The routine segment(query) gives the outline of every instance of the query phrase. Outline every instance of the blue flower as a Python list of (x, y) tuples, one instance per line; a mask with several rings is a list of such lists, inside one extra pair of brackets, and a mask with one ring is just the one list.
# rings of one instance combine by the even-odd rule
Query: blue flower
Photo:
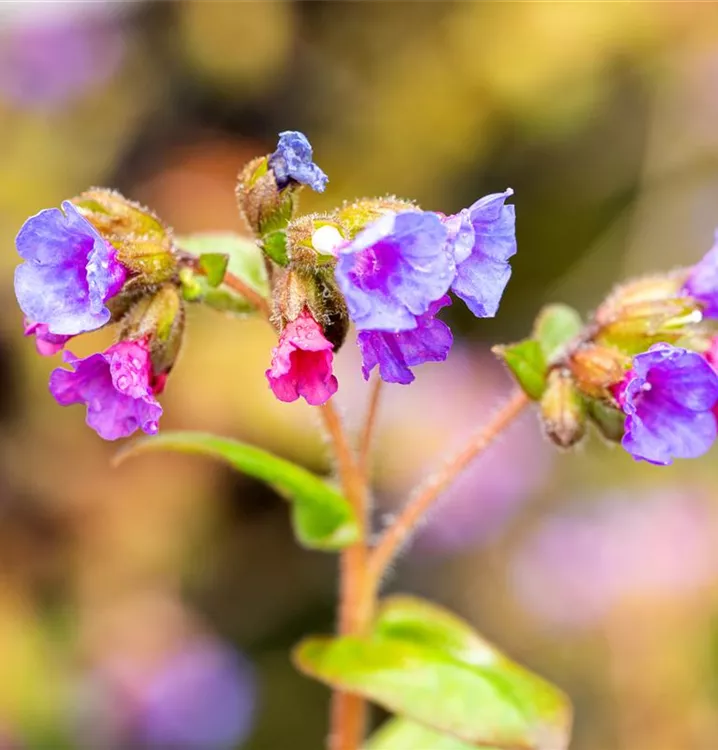
[(702, 303), (704, 307), (703, 312), (706, 317), (713, 318), (718, 318), (718, 230), (713, 245), (708, 252), (691, 270), (682, 290)]
[(364, 228), (351, 242), (339, 248), (336, 275), (337, 282), (345, 297), (350, 317), (360, 331), (383, 331), (395, 333), (417, 329), (417, 317), (429, 311), (431, 304), (446, 294), (455, 275), (455, 265), (448, 239), (449, 231), (436, 214), (422, 211), (408, 211), (403, 213), (384, 215)]
[(428, 312), (417, 317), (417, 327), (412, 330), (395, 333), (379, 331), (360, 331), (357, 339), (363, 361), (362, 370), (364, 378), (368, 379), (372, 369), (378, 365), (380, 377), (386, 382), (405, 384), (411, 383), (415, 378), (410, 368), (428, 362), (439, 362), (445, 360), (453, 342), (453, 337), (449, 326), (434, 317), (441, 308), (452, 303), (448, 295), (431, 304)]
[(98, 329), (110, 321), (110, 312), (104, 303), (120, 290), (126, 277), (126, 270), (116, 259), (114, 249), (78, 211), (72, 203), (64, 201), (61, 209), (54, 208), (43, 210), (26, 221), (15, 240), (18, 252), (25, 261), (15, 270), (15, 292), (21, 309), (32, 322), (45, 325), (49, 333), (69, 336)]
[(509, 260), (517, 251), (515, 232), (515, 207), (504, 203), (514, 192), (510, 189), (502, 193), (488, 195), (475, 202), (472, 206), (444, 219), (454, 246), (456, 265), (456, 276), (451, 286), (452, 291), (465, 302), (476, 317), (493, 317), (497, 312), (500, 300), (511, 275)]
[(636, 459), (662, 465), (671, 464), (673, 458), (693, 458), (701, 456), (709, 450), (717, 435), (716, 418), (713, 411), (718, 401), (718, 376), (712, 367), (700, 354), (664, 344), (656, 344), (647, 351), (634, 357), (632, 367), (622, 384), (617, 388), (616, 397), (626, 415), (625, 430), (621, 445)]
[(280, 189), (285, 187), (292, 181), (306, 185), (317, 192), (324, 192), (329, 177), (312, 161), (313, 151), (310, 142), (300, 131), (285, 131), (279, 134), (279, 141), (276, 151), (268, 158), (268, 164), (274, 174), (277, 184)]

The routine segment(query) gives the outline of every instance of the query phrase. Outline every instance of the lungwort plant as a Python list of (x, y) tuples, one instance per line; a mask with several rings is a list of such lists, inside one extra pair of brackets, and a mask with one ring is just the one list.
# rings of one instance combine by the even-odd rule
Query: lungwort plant
[[(50, 392), (61, 405), (84, 404), (88, 425), (106, 440), (125, 438), (140, 430), (149, 435), (125, 448), (120, 457), (161, 449), (206, 454), (270, 484), (289, 501), (297, 540), (306, 547), (340, 554), (339, 607), (335, 634), (310, 637), (298, 644), (292, 657), (297, 668), (335, 691), (327, 741), (330, 750), (466, 750), (477, 747), (511, 750), (566, 750), (570, 739), (571, 707), (561, 691), (512, 661), (460, 619), (436, 605), (407, 596), (380, 598), (381, 584), (393, 560), (443, 492), (526, 407), (535, 402), (547, 436), (562, 449), (577, 444), (591, 424), (637, 459), (661, 464), (706, 453), (716, 437), (718, 347), (708, 321), (718, 316), (718, 245), (694, 267), (628, 283), (614, 290), (587, 321), (566, 305), (549, 306), (539, 314), (530, 338), (494, 350), (515, 377), (516, 391), (458, 453), (440, 462), (378, 537), (369, 526), (372, 493), (369, 485), (372, 438), (383, 383), (410, 385), (416, 366), (445, 360), (452, 345), (452, 331), (439, 316), (458, 297), (477, 318), (494, 316), (511, 273), (510, 259), (516, 251), (514, 206), (510, 189), (483, 197), (457, 214), (445, 215), (393, 197), (361, 199), (323, 214), (298, 215), (296, 198), (304, 187), (323, 192), (328, 181), (301, 132), (283, 132), (274, 153), (253, 160), (241, 170), (237, 188), (238, 206), (254, 238), (220, 234), (178, 237), (151, 211), (108, 189), (92, 189), (26, 220), (17, 237), (16, 296), (41, 356), (63, 352), (64, 364), (50, 376)], [(279, 401), (302, 399), (317, 409), (333, 450), (338, 476), (336, 485), (264, 450), (227, 438), (192, 432), (160, 433), (161, 397), (181, 348), (187, 304), (201, 304), (229, 314), (262, 316), (277, 333), (277, 344), (267, 359), (266, 381)], [(352, 324), (372, 393), (362, 429), (357, 436), (347, 434), (333, 400), (340, 386), (333, 372), (333, 357), (344, 343)], [(117, 342), (104, 351), (79, 359), (67, 349), (76, 335), (114, 325)], [(397, 715), (368, 740), (364, 735), (369, 700)]]

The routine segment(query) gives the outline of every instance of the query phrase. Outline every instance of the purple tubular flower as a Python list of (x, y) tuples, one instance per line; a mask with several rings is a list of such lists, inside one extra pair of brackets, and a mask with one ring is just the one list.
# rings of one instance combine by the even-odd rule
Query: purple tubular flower
[(716, 231), (714, 244), (708, 252), (691, 270), (687, 280), (682, 290), (701, 302), (704, 306), (703, 312), (706, 317), (713, 318), (718, 318), (718, 231)]
[(491, 194), (476, 201), (472, 206), (444, 219), (453, 243), (456, 262), (456, 276), (451, 286), (455, 294), (462, 299), (476, 317), (492, 317), (496, 314), (502, 294), (511, 275), (511, 268), (508, 261), (517, 251), (515, 232), (515, 207), (504, 203), (514, 192), (509, 188), (504, 193)]
[(122, 341), (104, 351), (80, 360), (68, 351), (64, 355), (64, 360), (73, 367), (73, 371), (57, 368), (51, 374), (49, 387), (52, 394), (59, 404), (65, 406), (83, 402), (87, 407), (87, 424), (106, 440), (113, 440), (129, 436), (139, 428), (148, 434), (156, 434), (158, 430), (158, 421), (162, 413), (162, 408), (156, 399), (151, 385), (152, 371), (147, 343), (143, 340), (135, 341)]
[(718, 375), (711, 366), (700, 354), (664, 344), (656, 344), (647, 351), (634, 357), (632, 368), (617, 389), (616, 396), (627, 417), (622, 445), (635, 459), (661, 465), (671, 464), (673, 458), (696, 458), (707, 452), (716, 438), (717, 432), (716, 418), (713, 411), (718, 401)]
[(324, 192), (328, 179), (327, 175), (312, 161), (313, 151), (309, 141), (303, 133), (296, 131), (285, 131), (279, 134), (279, 141), (276, 151), (268, 158), (268, 164), (274, 174), (277, 184), (281, 189), (287, 186), (291, 180), (308, 186), (316, 192)]
[(46, 325), (48, 333), (71, 336), (100, 328), (110, 320), (110, 312), (104, 303), (120, 290), (126, 277), (126, 270), (116, 259), (114, 249), (78, 211), (72, 203), (65, 201), (62, 205), (62, 211), (56, 208), (46, 209), (26, 221), (16, 239), (17, 250), (25, 261), (15, 270), (15, 290), (19, 305), (29, 320)]
[(378, 365), (380, 377), (387, 383), (409, 384), (416, 378), (409, 367), (429, 362), (439, 362), (445, 360), (453, 342), (453, 337), (449, 326), (434, 317), (441, 308), (451, 304), (450, 298), (446, 295), (430, 305), (429, 312), (417, 317), (417, 327), (413, 330), (396, 333), (389, 333), (381, 331), (360, 331), (357, 339), (363, 361), (362, 370), (364, 378), (368, 380), (371, 370)]
[(338, 249), (336, 276), (337, 282), (345, 297), (350, 316), (359, 331), (385, 331), (394, 333), (413, 330), (418, 326), (417, 317), (428, 312), (432, 304), (446, 294), (455, 274), (454, 260), (448, 244), (449, 231), (436, 214), (422, 211), (410, 211), (402, 213), (385, 215), (368, 225), (350, 242)]
[(34, 323), (26, 319), (24, 325), (24, 336), (35, 336), (37, 352), (43, 356), (51, 356), (61, 351), (72, 336), (55, 334), (49, 332), (47, 325), (43, 324)]

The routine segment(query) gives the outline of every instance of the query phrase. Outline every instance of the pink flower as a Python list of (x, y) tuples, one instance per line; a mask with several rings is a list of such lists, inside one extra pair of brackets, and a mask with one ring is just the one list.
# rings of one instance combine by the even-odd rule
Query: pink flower
[(333, 346), (325, 337), (322, 328), (306, 308), (295, 320), (287, 323), (280, 336), (278, 346), (274, 348), (271, 368), (265, 372), (272, 390), (278, 399), (285, 402), (295, 401), (301, 396), (311, 405), (319, 405), (325, 403), (338, 389), (337, 378), (332, 374)]
[(85, 404), (87, 409), (87, 424), (107, 441), (127, 437), (139, 429), (150, 435), (158, 433), (158, 421), (162, 413), (162, 408), (155, 398), (156, 391), (153, 382), (153, 375), (147, 340), (121, 341), (102, 352), (80, 360), (68, 351), (64, 355), (65, 362), (71, 365), (73, 370), (58, 368), (50, 376), (50, 391), (60, 405)]
[(24, 336), (36, 336), (36, 348), (38, 353), (43, 356), (51, 356), (62, 350), (67, 342), (73, 337), (69, 335), (56, 334), (50, 333), (48, 325), (41, 323), (34, 323), (25, 318), (24, 327)]

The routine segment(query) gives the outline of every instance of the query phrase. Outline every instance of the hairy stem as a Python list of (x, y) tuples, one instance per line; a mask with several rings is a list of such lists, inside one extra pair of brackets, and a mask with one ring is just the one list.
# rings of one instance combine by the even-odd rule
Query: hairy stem
[(267, 299), (254, 289), (239, 278), (235, 276), (230, 272), (226, 272), (222, 283), (229, 288), (241, 295), (261, 313), (264, 317), (269, 318), (271, 314), (269, 303)]
[[(338, 623), (337, 628), (340, 635), (360, 635), (365, 633), (369, 627), (373, 611), (374, 598), (369, 596), (366, 580), (368, 549), (365, 541), (368, 509), (368, 492), (365, 478), (354, 455), (338, 414), (331, 401), (321, 406), (321, 414), (326, 431), (330, 437), (344, 494), (355, 509), (360, 523), (361, 540), (343, 551), (340, 557), (340, 581)], [(336, 691), (333, 695), (330, 732), (328, 746), (329, 750), (359, 750), (363, 741), (366, 722), (367, 706), (362, 697), (353, 694)]]
[(521, 391), (516, 391), (504, 405), (482, 429), (472, 436), (463, 448), (444, 463), (415, 494), (393, 523), (384, 533), (368, 560), (367, 584), (372, 598), (377, 594), (385, 571), (410, 535), (443, 492), (471, 462), (485, 450), (503, 430), (507, 428), (529, 402), (528, 397)]
[(359, 467), (368, 484), (371, 467), (370, 462), (371, 448), (378, 414), (378, 410), (382, 388), (382, 379), (375, 375), (372, 381), (367, 412), (365, 420), (359, 441), (358, 455)]

